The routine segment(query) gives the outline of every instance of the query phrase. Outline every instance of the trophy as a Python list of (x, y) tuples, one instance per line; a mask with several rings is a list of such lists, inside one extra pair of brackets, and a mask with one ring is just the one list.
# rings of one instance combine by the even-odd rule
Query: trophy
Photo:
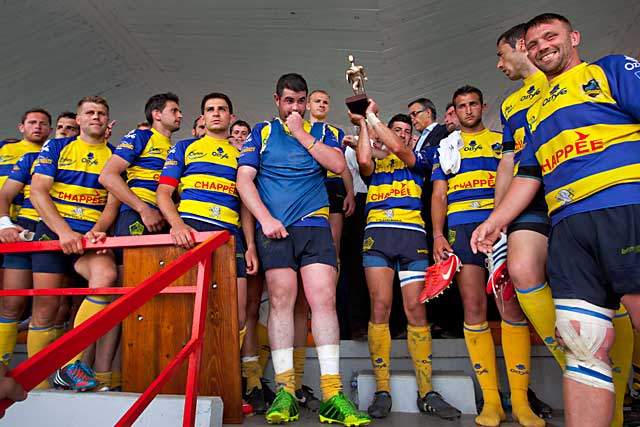
[(350, 66), (346, 71), (346, 80), (351, 84), (354, 94), (354, 96), (345, 99), (346, 104), (351, 113), (365, 116), (366, 109), (368, 105), (367, 96), (364, 90), (364, 81), (368, 80), (364, 72), (364, 67), (361, 65), (355, 65), (353, 55), (348, 55), (348, 61), (350, 62)]

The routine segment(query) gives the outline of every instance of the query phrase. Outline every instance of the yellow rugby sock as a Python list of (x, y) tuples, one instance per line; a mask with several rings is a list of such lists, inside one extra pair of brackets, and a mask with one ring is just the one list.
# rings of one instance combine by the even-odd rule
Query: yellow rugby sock
[(98, 385), (97, 390), (102, 391), (102, 389), (106, 389), (103, 391), (107, 391), (111, 389), (112, 385), (112, 372), (108, 371), (110, 372), (96, 372), (96, 380), (97, 380), (99, 384)]
[(269, 359), (271, 353), (267, 329), (265, 326), (258, 322), (256, 326), (256, 331), (258, 338), (258, 351), (259, 361), (261, 368), (261, 372), (264, 372)]
[(8, 366), (13, 355), (17, 340), (18, 332), (18, 327), (19, 321), (15, 320), (0, 318), (0, 362), (1, 362)]
[[(30, 324), (27, 339), (27, 349), (28, 357), (32, 357), (45, 348), (55, 340), (55, 330), (51, 327), (46, 327), (38, 328), (31, 325)], [(35, 387), (37, 389), (45, 389), (50, 387), (48, 380), (47, 378)]]
[(376, 391), (390, 391), (390, 387), (389, 383), (390, 375), (389, 369), (391, 345), (391, 337), (388, 323), (380, 324), (376, 324), (369, 322), (368, 327), (368, 343), (373, 370), (376, 382)]
[(245, 335), (246, 335), (247, 330), (246, 325), (241, 329), (239, 331), (239, 348), (241, 349), (243, 345)]
[(113, 389), (117, 389), (122, 388), (122, 375), (121, 371), (113, 371), (112, 373), (111, 384), (111, 388)]
[(622, 427), (624, 419), (623, 411), (624, 399), (631, 367), (634, 349), (632, 348), (633, 344), (633, 329), (628, 312), (622, 304), (613, 319), (613, 323), (615, 330), (615, 340), (613, 345), (609, 352), (609, 355), (612, 361), (612, 376), (615, 392), (615, 401), (614, 416), (611, 425), (613, 427)]
[(484, 406), (480, 414), (475, 419), (476, 423), (483, 426), (495, 427), (499, 426), (500, 422), (506, 419), (499, 395), (494, 342), (487, 322), (483, 322), (475, 325), (469, 325), (464, 322), (464, 330), (465, 340), (472, 365), (483, 393)]
[[(79, 308), (74, 323), (74, 327), (76, 327), (97, 313), (101, 311), (111, 302), (112, 298), (111, 296), (95, 295), (86, 296)], [(63, 366), (67, 366), (74, 363), (78, 360), (82, 360), (84, 350), (74, 357)]]
[(322, 398), (325, 403), (327, 401), (337, 394), (343, 389), (342, 382), (340, 374), (325, 374), (320, 376), (320, 387), (322, 394)]
[(295, 372), (294, 368), (289, 370), (275, 374), (274, 380), (275, 380), (277, 390), (284, 389), (291, 394), (295, 396)]
[(564, 372), (566, 365), (564, 350), (557, 341), (555, 334), (555, 305), (552, 296), (550, 287), (545, 283), (528, 290), (516, 290), (518, 301), (523, 311), (532, 325)]
[(432, 385), (432, 339), (429, 326), (417, 326), (407, 325), (407, 345), (413, 362), (418, 390), (420, 397), (424, 397), (428, 393), (433, 390)]
[(503, 351), (511, 393), (512, 409), (513, 418), (522, 426), (527, 427), (545, 427), (545, 421), (540, 418), (531, 410), (528, 399), (527, 394), (530, 376), (530, 355), (531, 349), (529, 329), (526, 321), (520, 322), (508, 322), (503, 320), (501, 326)]
[(246, 393), (249, 393), (253, 388), (263, 389), (260, 380), (261, 374), (261, 370), (257, 355), (253, 356), (247, 356), (242, 358), (241, 365), (241, 369), (242, 377), (246, 379)]
[(298, 390), (302, 388), (302, 382), (304, 374), (305, 367), (306, 351), (306, 346), (301, 346), (293, 348), (293, 360), (295, 375), (295, 389)]

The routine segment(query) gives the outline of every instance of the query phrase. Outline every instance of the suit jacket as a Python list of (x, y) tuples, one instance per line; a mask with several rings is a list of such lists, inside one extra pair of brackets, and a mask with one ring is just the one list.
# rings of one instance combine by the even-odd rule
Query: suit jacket
[[(432, 235), (431, 212), (431, 196), (432, 194), (431, 169), (425, 175), (421, 199), (422, 203), (422, 217), (425, 222), (425, 228), (429, 237), (427, 239), (431, 254)], [(423, 152), (427, 152), (431, 155), (435, 154), (441, 140), (445, 138), (449, 135), (446, 126), (442, 124), (437, 124), (427, 136), (420, 150)]]

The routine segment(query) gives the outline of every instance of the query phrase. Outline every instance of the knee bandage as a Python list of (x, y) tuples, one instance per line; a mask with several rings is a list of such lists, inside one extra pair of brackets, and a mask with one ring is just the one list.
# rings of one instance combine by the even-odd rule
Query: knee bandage
[(615, 311), (594, 305), (583, 300), (573, 299), (555, 299), (556, 311), (556, 328), (565, 348), (567, 365), (564, 375), (568, 378), (593, 387), (605, 389), (614, 392), (611, 364), (608, 353), (614, 341), (615, 333), (612, 321)]

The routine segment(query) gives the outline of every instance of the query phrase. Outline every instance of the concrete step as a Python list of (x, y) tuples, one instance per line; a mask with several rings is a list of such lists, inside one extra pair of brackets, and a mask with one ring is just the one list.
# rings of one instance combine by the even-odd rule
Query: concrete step
[[(25, 401), (16, 403), (7, 410), (5, 416), (0, 422), (1, 426), (40, 427), (44, 426), (53, 427), (83, 426), (100, 427), (113, 426), (140, 396), (134, 393), (98, 392), (77, 393), (51, 390), (33, 390)], [(172, 395), (158, 395), (135, 422), (135, 427), (172, 427), (182, 425), (184, 402), (184, 396)], [(199, 397), (196, 406), (196, 427), (222, 427), (223, 401), (218, 397)]]
[[(477, 414), (475, 402), (474, 384), (471, 377), (462, 371), (437, 371), (433, 373), (432, 380), (434, 390), (440, 393), (447, 402), (457, 408), (464, 414)], [(414, 413), (419, 412), (416, 404), (417, 394), (417, 386), (414, 371), (403, 371), (391, 370), (390, 384), (392, 400), (392, 412), (403, 412)], [(357, 374), (357, 384), (359, 408), (366, 411), (372, 400), (376, 387), (373, 371), (365, 370)]]

